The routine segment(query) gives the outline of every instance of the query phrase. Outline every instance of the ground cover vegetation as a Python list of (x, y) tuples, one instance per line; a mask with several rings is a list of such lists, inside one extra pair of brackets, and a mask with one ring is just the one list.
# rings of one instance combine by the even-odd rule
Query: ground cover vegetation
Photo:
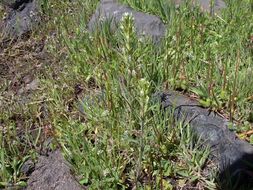
[[(36, 44), (45, 43), (46, 58), (38, 61), (46, 63), (34, 74), (39, 81), (39, 88), (30, 95), (29, 103), (24, 104), (13, 96), (5, 94), (10, 84), (10, 79), (5, 78), (1, 84), (0, 105), (1, 110), (0, 121), (1, 132), (0, 137), (1, 146), (0, 153), (0, 188), (11, 186), (21, 187), (26, 185), (27, 178), (21, 171), (22, 165), (28, 160), (36, 160), (37, 154), (51, 149), (60, 148), (71, 165), (80, 183), (89, 189), (220, 189), (214, 165), (208, 158), (209, 152), (208, 147), (203, 147), (201, 141), (194, 136), (189, 127), (175, 122), (168, 113), (161, 111), (159, 103), (156, 103), (154, 93), (174, 89), (198, 99), (203, 106), (212, 110), (238, 124), (236, 128), (231, 124), (231, 130), (235, 130), (242, 139), (252, 142), (253, 98), (253, 22), (253, 2), (249, 0), (233, 1), (226, 1), (228, 7), (218, 15), (202, 12), (199, 7), (192, 8), (188, 2), (176, 9), (169, 0), (121, 0), (137, 10), (158, 15), (167, 25), (167, 32), (164, 40), (158, 45), (146, 40), (138, 39), (134, 31), (134, 21), (131, 15), (125, 15), (117, 32), (113, 33), (109, 30), (109, 23), (105, 23), (101, 29), (91, 34), (87, 30), (87, 24), (99, 1), (92, 0), (60, 1), (42, 1), (46, 23), (42, 30), (31, 33), (31, 39), (21, 46), (34, 55)], [(1, 51), (2, 56), (17, 60), (16, 56), (20, 53), (20, 45)], [(27, 59), (30, 64), (41, 65), (34, 59)]]

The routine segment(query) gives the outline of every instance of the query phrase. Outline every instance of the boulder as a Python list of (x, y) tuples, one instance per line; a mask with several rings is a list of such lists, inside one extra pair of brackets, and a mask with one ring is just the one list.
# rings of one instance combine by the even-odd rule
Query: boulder
[(17, 10), (22, 4), (31, 2), (31, 0), (2, 0), (1, 4), (3, 4), (3, 5), (11, 8), (15, 10)]
[(31, 175), (28, 181), (28, 183), (27, 190), (81, 190), (83, 189), (73, 176), (69, 165), (65, 160), (59, 150), (56, 151), (51, 153), (50, 152), (49, 156), (41, 156), (38, 161), (38, 162), (35, 167), (35, 170)]
[(118, 28), (118, 25), (122, 18), (124, 14), (128, 13), (132, 15), (134, 19), (134, 21), (136, 32), (139, 37), (145, 36), (150, 38), (155, 42), (160, 41), (165, 35), (166, 28), (165, 26), (159, 17), (141, 12), (136, 11), (129, 7), (130, 6), (120, 4), (118, 3), (114, 0), (102, 0), (98, 6), (89, 23), (88, 24), (88, 28), (90, 32), (94, 31), (99, 26), (97, 25), (106, 20), (110, 20), (111, 22), (111, 29), (114, 30)]
[(37, 0), (15, 0), (17, 1), (12, 1), (6, 4), (10, 7), (7, 10), (7, 15), (5, 19), (3, 21), (1, 25), (1, 31), (3, 38), (4, 39), (21, 37), (21, 36), (26, 34), (31, 31), (38, 25), (40, 21), (39, 10), (39, 5)]
[[(162, 103), (162, 106), (165, 111), (169, 111), (169, 113), (173, 114), (175, 121), (179, 121), (186, 125), (189, 124), (198, 137), (202, 139), (204, 144), (205, 145), (211, 147), (211, 153), (210, 158), (218, 165), (219, 171), (219, 178), (223, 185), (228, 181), (228, 176), (232, 183), (237, 184), (236, 188), (238, 189), (245, 185), (250, 185), (251, 189), (253, 186), (253, 168), (251, 164), (253, 159), (253, 146), (246, 142), (237, 138), (234, 132), (233, 132), (228, 129), (228, 120), (200, 106), (198, 102), (175, 92), (171, 91), (166, 93), (161, 93), (159, 96)], [(226, 189), (227, 187), (222, 188)]]

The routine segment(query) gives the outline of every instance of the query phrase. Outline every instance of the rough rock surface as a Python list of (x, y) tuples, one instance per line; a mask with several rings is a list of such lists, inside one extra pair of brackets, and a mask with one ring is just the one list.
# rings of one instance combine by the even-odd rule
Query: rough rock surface
[(34, 171), (35, 165), (33, 161), (31, 160), (27, 160), (22, 166), (20, 169), (20, 172), (26, 175), (27, 176), (28, 176)]
[(140, 36), (145, 36), (151, 38), (152, 38), (152, 40), (156, 42), (160, 40), (165, 34), (165, 30), (166, 32), (165, 26), (159, 17), (152, 15), (136, 11), (129, 7), (125, 5), (122, 5), (118, 3), (114, 0), (102, 0), (95, 13), (92, 17), (88, 25), (88, 27), (89, 31), (93, 31), (98, 26), (99, 22), (106, 20), (112, 20), (111, 29), (115, 31), (115, 29), (122, 18), (122, 16), (126, 13), (132, 14), (132, 15), (134, 19), (136, 31), (139, 37)]
[(39, 5), (37, 0), (16, 0), (15, 2), (11, 1), (5, 5), (9, 7), (8, 9), (7, 7), (7, 17), (6, 17), (1, 25), (1, 29), (0, 29), (4, 39), (9, 38), (14, 38), (19, 37), (31, 31), (37, 26), (40, 21), (39, 10)]
[[(214, 0), (213, 5), (213, 7), (209, 6), (211, 5), (211, 0), (196, 0), (193, 2), (197, 5), (201, 5), (199, 6), (205, 11), (212, 13), (219, 13), (221, 9), (227, 8), (226, 7), (226, 5), (224, 1), (222, 0)], [(175, 2), (178, 6), (179, 5), (184, 2), (186, 1), (184, 0), (175, 0)]]
[(25, 3), (31, 2), (31, 0), (2, 0), (1, 4), (4, 4), (2, 5), (7, 6), (11, 8), (16, 10), (17, 8), (18, 10), (18, 7)]
[(235, 134), (228, 129), (228, 121), (212, 112), (208, 111), (208, 110), (201, 107), (198, 102), (172, 91), (167, 93), (162, 93), (160, 96), (162, 103), (163, 108), (173, 114), (176, 121), (180, 121), (191, 126), (193, 130), (207, 145), (211, 147), (211, 155), (213, 160), (217, 162), (219, 167), (220, 173), (219, 177), (221, 181), (226, 182), (226, 177), (232, 178), (232, 182), (238, 182), (238, 189), (240, 185), (249, 184), (253, 187), (253, 169), (252, 165), (253, 155), (253, 146), (246, 142), (237, 138)]
[(60, 152), (61, 151), (56, 151), (52, 153), (48, 156), (49, 157), (43, 156), (40, 157), (38, 162), (35, 167), (35, 170), (31, 175), (28, 181), (28, 185), (27, 190), (81, 190), (83, 189), (80, 184), (76, 181), (74, 177), (72, 176), (70, 167), (64, 159)]

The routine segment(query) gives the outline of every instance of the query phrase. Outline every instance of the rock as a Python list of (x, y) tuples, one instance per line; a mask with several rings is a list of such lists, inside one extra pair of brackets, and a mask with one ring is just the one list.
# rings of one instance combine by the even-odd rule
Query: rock
[(31, 90), (36, 90), (38, 88), (39, 80), (38, 79), (34, 79), (34, 80), (27, 84), (25, 88), (25, 90), (28, 90), (26, 91)]
[(4, 4), (2, 5), (7, 6), (13, 9), (17, 10), (22, 4), (31, 2), (31, 0), (2, 0), (1, 4)]
[(20, 95), (26, 92), (33, 91), (37, 90), (39, 85), (39, 80), (37, 79), (35, 79), (30, 82), (26, 84), (25, 85), (25, 86), (20, 88), (19, 90), (18, 88), (17, 94)]
[(34, 162), (30, 159), (26, 161), (22, 166), (20, 170), (20, 172), (26, 175), (27, 176), (29, 176), (34, 170), (35, 166)]
[(34, 0), (26, 0), (20, 1), (22, 0), (16, 0), (15, 3), (7, 4), (11, 7), (7, 12), (7, 17), (6, 17), (1, 25), (1, 32), (3, 36), (4, 39), (21, 37), (22, 35), (26, 34), (31, 31), (38, 25), (40, 21), (39, 10), (39, 6), (38, 1)]
[[(196, 5), (200, 5), (200, 7), (204, 10), (202, 11), (206, 11), (209, 12), (213, 14), (214, 13), (219, 13), (222, 9), (226, 8), (226, 5), (224, 1), (222, 0), (214, 0), (213, 8), (210, 7), (212, 0), (194, 0), (194, 4)], [(175, 2), (178, 6), (179, 5), (186, 1), (184, 0), (175, 0)]]
[[(238, 139), (236, 135), (228, 129), (228, 121), (212, 112), (211, 112), (206, 109), (201, 107), (198, 102), (172, 91), (166, 93), (161, 93), (160, 96), (163, 108), (173, 114), (176, 121), (180, 121), (185, 124), (189, 124), (198, 137), (200, 137), (207, 146), (210, 146), (211, 150), (211, 157), (218, 166), (220, 175), (219, 176), (220, 180), (224, 183), (228, 181), (227, 179), (228, 175), (232, 182), (238, 185), (238, 188), (246, 184), (250, 184), (251, 189), (253, 186), (253, 177), (252, 173), (253, 169), (249, 163), (252, 163), (253, 157), (253, 146), (246, 142), (242, 140)], [(226, 189), (225, 187), (222, 189)]]
[(94, 107), (94, 106), (102, 104), (104, 101), (105, 103), (106, 95), (104, 90), (96, 92), (95, 92), (92, 94), (87, 94), (79, 98), (79, 99), (77, 103), (78, 106), (77, 107), (80, 113), (85, 114), (86, 114), (86, 112), (85, 107), (86, 109), (90, 108)]
[(44, 156), (41, 156), (38, 161), (38, 162), (35, 167), (35, 170), (31, 175), (28, 181), (28, 183), (27, 190), (81, 190), (83, 189), (80, 184), (76, 181), (74, 177), (72, 176), (70, 167), (64, 159), (59, 150), (58, 149), (57, 151), (50, 153), (48, 157)]
[(91, 33), (95, 29), (96, 29), (98, 25), (106, 20), (108, 20), (112, 19), (111, 28), (113, 30), (117, 29), (118, 25), (122, 18), (125, 13), (128, 13), (133, 15), (134, 21), (137, 34), (139, 37), (144, 36), (151, 38), (155, 42), (157, 42), (161, 40), (165, 35), (166, 28), (165, 26), (159, 17), (141, 12), (136, 11), (131, 8), (128, 6), (119, 4), (114, 0), (102, 0), (95, 13), (88, 24), (88, 28)]
[(1, 0), (0, 4), (3, 6), (11, 6), (11, 4), (15, 3), (15, 0)]

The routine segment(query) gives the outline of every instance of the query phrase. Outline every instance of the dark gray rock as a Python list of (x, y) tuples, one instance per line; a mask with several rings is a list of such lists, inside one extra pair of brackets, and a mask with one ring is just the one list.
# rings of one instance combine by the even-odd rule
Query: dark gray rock
[(16, 10), (23, 4), (31, 2), (33, 0), (2, 0), (1, 3), (2, 4), (5, 6), (7, 6), (11, 8)]
[(26, 175), (27, 176), (29, 176), (34, 170), (35, 166), (34, 162), (30, 159), (26, 161), (22, 166), (20, 170), (20, 172)]
[(250, 184), (252, 189), (253, 185), (253, 169), (252, 165), (253, 155), (253, 146), (246, 142), (242, 140), (238, 139), (236, 135), (228, 129), (228, 121), (212, 112), (211, 112), (206, 109), (201, 107), (198, 102), (191, 99), (185, 96), (179, 94), (175, 92), (169, 91), (171, 92), (160, 94), (163, 109), (173, 114), (176, 121), (180, 121), (185, 124), (189, 124), (193, 130), (203, 141), (205, 145), (210, 146), (211, 150), (211, 156), (214, 161), (218, 164), (220, 172), (220, 176), (219, 177), (222, 182), (227, 182), (227, 173), (234, 183), (238, 182), (237, 187), (239, 190), (239, 186), (246, 184)]
[(28, 183), (27, 190), (80, 190), (84, 189), (81, 186), (75, 179), (72, 175), (70, 167), (66, 161), (64, 159), (60, 151), (56, 151), (52, 153), (47, 157), (45, 156), (41, 156), (38, 161), (36, 165), (35, 170), (31, 175), (28, 181)]
[(125, 5), (122, 5), (118, 3), (114, 0), (102, 0), (97, 9), (95, 13), (88, 24), (88, 27), (89, 31), (93, 31), (97, 28), (100, 23), (106, 20), (110, 20), (111, 22), (111, 29), (114, 30), (118, 28), (118, 25), (121, 20), (123, 15), (126, 13), (132, 14), (134, 20), (136, 31), (139, 37), (140, 36), (145, 36), (151, 38), (155, 42), (159, 41), (164, 37), (166, 29), (165, 26), (159, 17), (152, 15), (136, 11), (129, 7)]
[(11, 4), (10, 5), (11, 8), (7, 10), (7, 16), (4, 20), (0, 29), (4, 39), (9, 38), (15, 38), (20, 37), (25, 34), (26, 34), (31, 31), (38, 25), (40, 21), (39, 10), (39, 6), (38, 1), (34, 0), (28, 0), (30, 1), (25, 0), (23, 1), (15, 1), (15, 3)]

